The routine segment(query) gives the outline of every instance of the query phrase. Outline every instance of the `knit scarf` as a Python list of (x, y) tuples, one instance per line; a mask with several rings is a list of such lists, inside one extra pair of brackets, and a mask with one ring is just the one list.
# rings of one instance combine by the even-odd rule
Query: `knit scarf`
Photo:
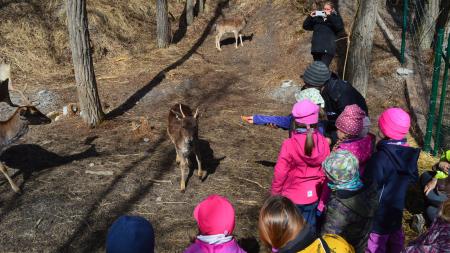
[(328, 185), (331, 190), (341, 190), (356, 191), (362, 188), (363, 186), (363, 184), (359, 176), (359, 171), (356, 176), (350, 181), (345, 183), (337, 184), (332, 183), (334, 182), (329, 182)]
[(197, 238), (199, 240), (206, 243), (211, 244), (209, 245), (216, 244), (222, 244), (231, 241), (233, 238), (233, 236), (228, 236), (224, 234), (218, 234), (214, 235), (198, 235)]

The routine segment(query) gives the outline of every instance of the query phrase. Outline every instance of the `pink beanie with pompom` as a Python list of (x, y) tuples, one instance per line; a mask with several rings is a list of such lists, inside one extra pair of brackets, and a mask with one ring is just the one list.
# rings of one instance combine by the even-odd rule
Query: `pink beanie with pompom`
[(382, 133), (387, 137), (396, 140), (400, 140), (404, 138), (408, 132), (410, 127), (411, 122), (409, 114), (400, 108), (389, 108), (382, 113), (379, 118), (378, 123), (379, 128)]

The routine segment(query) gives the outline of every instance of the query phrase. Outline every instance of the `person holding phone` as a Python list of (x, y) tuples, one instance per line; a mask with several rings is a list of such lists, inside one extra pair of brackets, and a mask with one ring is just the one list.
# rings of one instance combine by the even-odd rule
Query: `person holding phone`
[(315, 61), (321, 61), (329, 66), (333, 58), (336, 53), (336, 42), (337, 36), (340, 32), (344, 30), (344, 26), (342, 18), (336, 11), (332, 2), (326, 2), (322, 11), (313, 11), (306, 19), (303, 24), (303, 28), (306, 30), (313, 31), (311, 46), (311, 53)]

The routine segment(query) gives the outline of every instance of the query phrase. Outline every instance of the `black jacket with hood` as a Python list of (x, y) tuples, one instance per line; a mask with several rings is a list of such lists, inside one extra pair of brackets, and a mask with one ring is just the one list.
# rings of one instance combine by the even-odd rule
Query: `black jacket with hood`
[(419, 149), (400, 145), (393, 140), (381, 140), (377, 146), (377, 150), (370, 159), (366, 167), (363, 179), (364, 183), (368, 185), (375, 183), (377, 187), (379, 196), (379, 207), (374, 216), (372, 232), (380, 234), (390, 234), (400, 229), (402, 225), (403, 210), (405, 205), (405, 199), (408, 188), (411, 183), (415, 183), (418, 179), (418, 167), (417, 163), (420, 151)]
[(325, 102), (325, 111), (327, 114), (327, 120), (333, 124), (337, 118), (344, 110), (347, 105), (357, 104), (366, 114), (368, 117), (368, 109), (365, 98), (359, 92), (359, 91), (346, 81), (342, 80), (334, 73), (332, 73), (331, 77), (325, 84), (321, 92), (321, 94)]

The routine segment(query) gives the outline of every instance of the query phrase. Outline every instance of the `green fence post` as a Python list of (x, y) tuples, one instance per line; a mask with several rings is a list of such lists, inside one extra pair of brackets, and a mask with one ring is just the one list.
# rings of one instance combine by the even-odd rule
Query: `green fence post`
[(448, 81), (450, 58), (449, 60), (450, 54), (450, 38), (449, 36), (448, 40), (446, 52), (445, 61), (444, 75), (442, 85), (440, 102), (439, 109), (437, 124), (435, 142), (434, 150), (433, 155), (437, 155), (440, 143), (440, 136), (442, 125), (444, 106), (446, 98), (447, 88), (447, 81)]
[(438, 86), (441, 66), (442, 49), (444, 29), (440, 28), (438, 31), (438, 36), (435, 51), (435, 56), (434, 69), (432, 83), (432, 87), (429, 105), (429, 110), (428, 115), (426, 132), (424, 144), (424, 151), (429, 152), (431, 148), (431, 142), (432, 134), (436, 105), (436, 99), (438, 91)]
[(405, 56), (406, 38), (407, 25), (408, 15), (408, 0), (403, 0), (403, 16), (402, 35), (402, 39), (401, 50), (400, 61), (402, 65), (405, 63)]

